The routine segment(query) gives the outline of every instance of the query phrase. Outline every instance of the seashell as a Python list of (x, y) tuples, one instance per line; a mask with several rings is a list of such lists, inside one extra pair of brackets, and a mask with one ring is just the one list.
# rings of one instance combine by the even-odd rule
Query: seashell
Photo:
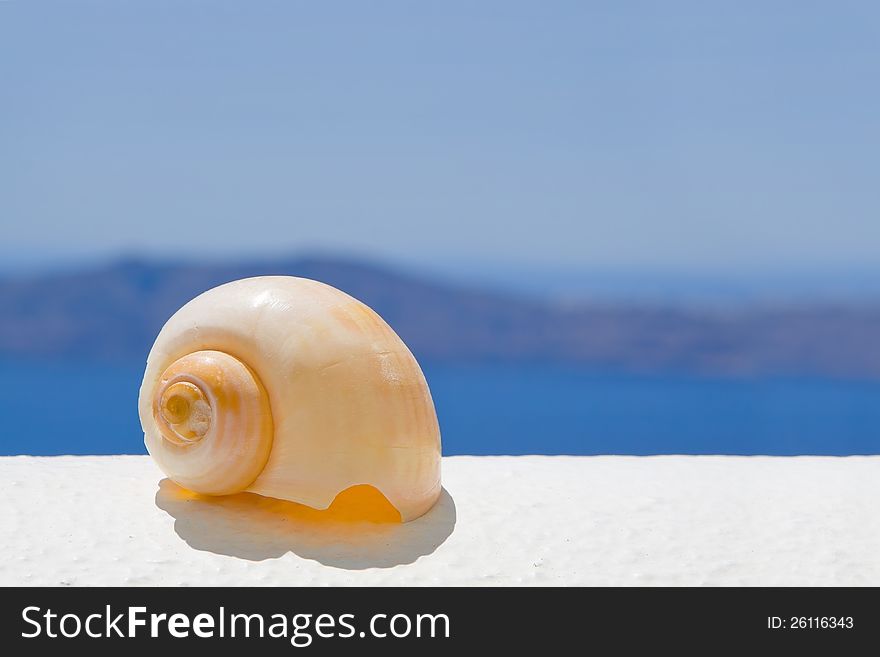
[(181, 307), (162, 328), (150, 352), (139, 398), (139, 412), (147, 449), (162, 471), (177, 484), (194, 492), (209, 495), (230, 495), (243, 491), (294, 502), (326, 510), (342, 492), (374, 487), (398, 511), (402, 521), (413, 520), (430, 509), (440, 495), (440, 433), (431, 395), (418, 363), (398, 335), (368, 306), (329, 285), (303, 278), (271, 276), (239, 280), (211, 289)]

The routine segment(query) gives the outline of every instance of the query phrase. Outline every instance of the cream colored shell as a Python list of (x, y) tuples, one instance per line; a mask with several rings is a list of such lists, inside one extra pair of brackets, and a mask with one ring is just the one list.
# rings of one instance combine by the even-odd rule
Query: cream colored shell
[(302, 278), (273, 276), (240, 280), (209, 290), (183, 306), (163, 327), (149, 355), (138, 402), (148, 452), (171, 479), (196, 492), (218, 495), (246, 491), (326, 509), (340, 492), (362, 483), (376, 487), (407, 521), (420, 516), (434, 504), (440, 493), (440, 434), (428, 385), (414, 357), (394, 331), (369, 307), (329, 285)]

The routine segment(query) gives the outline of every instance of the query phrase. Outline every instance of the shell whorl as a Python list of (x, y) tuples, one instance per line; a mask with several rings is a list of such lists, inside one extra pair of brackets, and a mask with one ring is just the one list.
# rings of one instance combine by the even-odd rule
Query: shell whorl
[(267, 393), (256, 374), (245, 364), (230, 354), (213, 350), (202, 350), (190, 353), (176, 360), (164, 370), (153, 392), (152, 403), (152, 418), (164, 441), (165, 463), (169, 476), (179, 484), (196, 492), (211, 495), (232, 494), (246, 489), (259, 475), (268, 460), (273, 440), (273, 421)]

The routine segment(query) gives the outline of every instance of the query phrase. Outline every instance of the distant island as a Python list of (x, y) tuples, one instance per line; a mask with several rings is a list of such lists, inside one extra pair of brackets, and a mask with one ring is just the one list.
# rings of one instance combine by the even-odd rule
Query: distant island
[(161, 325), (178, 307), (202, 291), (231, 280), (257, 275), (288, 274), (321, 280), (352, 294), (378, 311), (404, 339), (419, 359), (436, 362), (540, 362), (610, 371), (641, 373), (687, 373), (717, 376), (789, 375), (880, 379), (880, 303), (830, 303), (721, 309), (604, 302), (564, 304), (430, 280), (368, 263), (336, 258), (303, 257), (229, 264), (190, 264), (129, 259), (89, 270), (0, 279), (0, 357), (10, 359), (37, 358), (127, 361), (144, 359)]

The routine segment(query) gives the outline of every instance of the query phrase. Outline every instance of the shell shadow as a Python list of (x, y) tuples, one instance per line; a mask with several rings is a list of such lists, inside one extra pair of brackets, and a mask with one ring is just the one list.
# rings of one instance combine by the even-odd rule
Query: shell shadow
[(281, 557), (288, 552), (337, 568), (356, 570), (371, 568), (386, 568), (414, 562), (420, 557), (431, 553), (451, 535), (456, 522), (456, 507), (453, 499), (444, 488), (438, 501), (432, 509), (420, 518), (407, 523), (346, 522), (322, 518), (320, 513), (298, 504), (245, 493), (222, 497), (200, 496), (180, 487), (168, 479), (162, 479), (155, 497), (156, 505), (175, 519), (174, 531), (193, 549), (255, 561)]

